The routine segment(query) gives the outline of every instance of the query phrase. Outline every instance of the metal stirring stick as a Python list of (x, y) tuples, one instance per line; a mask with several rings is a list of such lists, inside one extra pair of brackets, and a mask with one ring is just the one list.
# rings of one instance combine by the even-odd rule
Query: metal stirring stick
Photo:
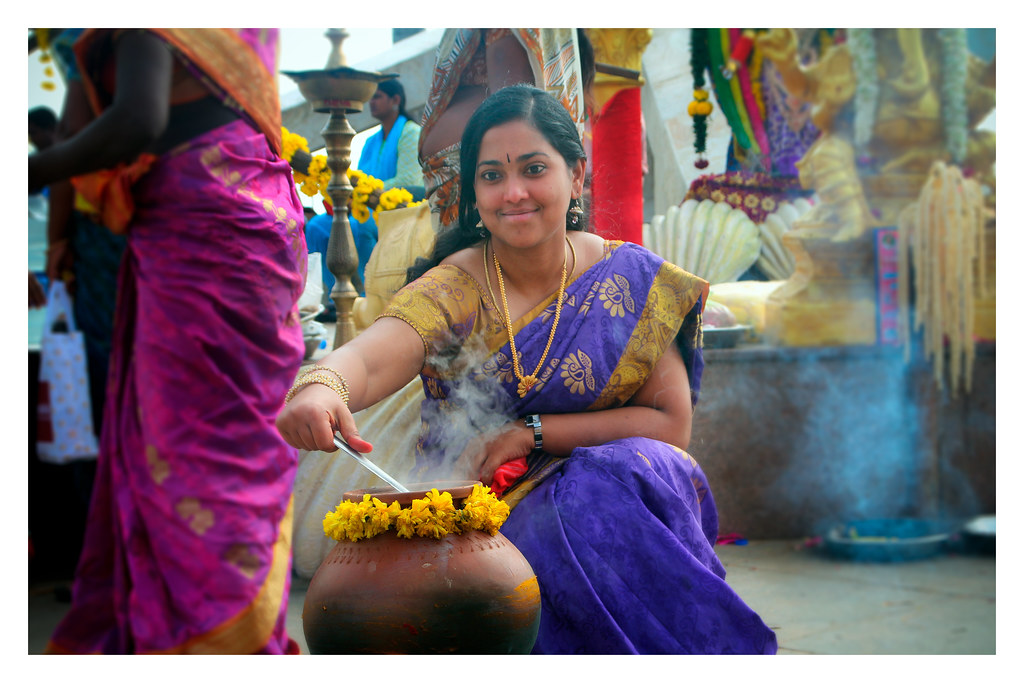
[(350, 456), (365, 468), (373, 473), (399, 492), (409, 492), (409, 489), (400, 483), (394, 478), (368, 459), (362, 454), (353, 449), (336, 434), (334, 436), (334, 443), (340, 450)]

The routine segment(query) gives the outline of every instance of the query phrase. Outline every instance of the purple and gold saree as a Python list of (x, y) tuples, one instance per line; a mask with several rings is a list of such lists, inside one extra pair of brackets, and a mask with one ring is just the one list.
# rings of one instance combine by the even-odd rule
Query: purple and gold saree
[[(279, 653), (299, 651), (285, 630), (291, 556), (292, 488), (298, 454), (277, 434), (275, 419), (305, 351), (295, 304), (302, 290), (306, 257), (301, 206), (287, 165), (274, 151), (267, 134), (253, 126), (265, 116), (242, 118), (200, 134), (156, 159), (130, 188), (133, 207), (118, 285), (118, 301), (100, 451), (84, 546), (75, 578), (71, 610), (52, 635), (49, 653)], [(251, 51), (243, 77), (261, 74), (276, 107), (273, 62), (275, 34), (253, 30), (222, 37), (226, 44)], [(189, 31), (174, 31), (177, 40), (187, 46)]]
[[(714, 552), (718, 517), (706, 477), (693, 457), (674, 446), (647, 438), (630, 437), (593, 447), (577, 448), (567, 457), (531, 454), (523, 473), (502, 494), (514, 510), (501, 530), (524, 554), (538, 575), (543, 613), (534, 653), (775, 653), (776, 636), (724, 581), (725, 570)], [(417, 457), (421, 475), (442, 477), (472, 436), (532, 413), (567, 413), (608, 409), (623, 406), (644, 383), (668, 344), (678, 343), (689, 377), (692, 400), (696, 404), (702, 370), (700, 316), (708, 284), (630, 242), (606, 242), (605, 257), (568, 285), (557, 334), (537, 386), (520, 399), (511, 365), (508, 337), (485, 288), (458, 267), (439, 266), (399, 292), (383, 314), (405, 320), (421, 334), (428, 354), (422, 375), (425, 395)], [(555, 295), (512, 325), (524, 367), (535, 367), (547, 341)]]

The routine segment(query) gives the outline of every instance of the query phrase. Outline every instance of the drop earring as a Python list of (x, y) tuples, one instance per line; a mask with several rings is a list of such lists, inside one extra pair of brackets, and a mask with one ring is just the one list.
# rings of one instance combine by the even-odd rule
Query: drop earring
[(568, 214), (569, 220), (573, 226), (577, 226), (582, 218), (584, 212), (582, 208), (580, 199), (576, 198), (571, 198)]

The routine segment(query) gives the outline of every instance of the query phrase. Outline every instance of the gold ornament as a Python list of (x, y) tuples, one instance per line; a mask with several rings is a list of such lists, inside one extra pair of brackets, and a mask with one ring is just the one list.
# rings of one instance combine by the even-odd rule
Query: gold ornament
[[(516, 349), (507, 300), (500, 264), (496, 255), (492, 249), (492, 255), (499, 286), (504, 313), (504, 318), (499, 315), (508, 332), (513, 366), (513, 371), (519, 382), (517, 389), (518, 395), (522, 398), (537, 382), (537, 375), (542, 367), (553, 343), (560, 317), (565, 291), (567, 276), (566, 266), (568, 255), (564, 256), (560, 284), (557, 296), (554, 319), (546, 347), (533, 373), (524, 376), (519, 360), (519, 356)], [(485, 243), (484, 254), (485, 260), (484, 264), (488, 287), (490, 292), (489, 270), (486, 258), (487, 245)], [(575, 270), (576, 256), (572, 243), (566, 235), (566, 240), (573, 257), (573, 271)], [(494, 298), (493, 291), (491, 291), (492, 301)]]

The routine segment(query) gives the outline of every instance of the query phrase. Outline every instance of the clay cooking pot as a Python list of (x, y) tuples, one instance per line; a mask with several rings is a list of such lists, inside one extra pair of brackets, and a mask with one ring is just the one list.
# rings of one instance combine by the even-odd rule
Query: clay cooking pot
[[(520, 551), (502, 535), (474, 530), (437, 539), (421, 537), (399, 538), (393, 529), (368, 539), (338, 542), (315, 573), (307, 591), (302, 615), (305, 638), (311, 654), (374, 653), (470, 653), (503, 654), (529, 653), (537, 636), (540, 617), (540, 598), (536, 575)], [(399, 493), (390, 488), (366, 489), (347, 492), (343, 499), (359, 502), (367, 492), (388, 505), (394, 500), (405, 506), (434, 488), (450, 492), (457, 508), (472, 491), (475, 481), (442, 481), (408, 485), (410, 493)]]

